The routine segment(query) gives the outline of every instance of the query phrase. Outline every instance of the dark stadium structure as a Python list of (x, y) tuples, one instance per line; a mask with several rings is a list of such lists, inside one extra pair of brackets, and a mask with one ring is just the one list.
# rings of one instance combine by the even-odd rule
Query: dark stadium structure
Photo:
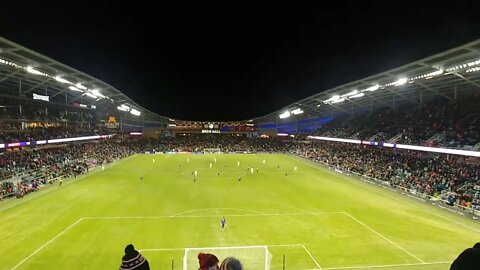
[[(86, 74), (5, 39), (0, 37), (0, 93), (2, 102), (1, 117), (4, 123), (24, 122), (24, 126), (35, 122), (48, 120), (65, 126), (79, 124), (106, 131), (143, 131), (151, 135), (159, 134), (165, 131), (209, 133), (237, 132), (248, 133), (253, 131), (260, 134), (267, 133), (270, 137), (279, 133), (312, 135), (335, 118), (352, 116), (385, 108), (407, 110), (439, 99), (443, 102), (453, 102), (478, 90), (480, 86), (480, 40), (475, 41), (432, 56), (382, 73), (326, 90), (307, 98), (300, 100), (266, 116), (229, 123), (188, 121), (175, 120), (152, 112), (144, 108), (112, 86)], [(35, 115), (28, 115), (27, 111), (32, 111), (35, 107)]]
[[(139, 194), (145, 194), (144, 170), (147, 165), (162, 163), (173, 154), (247, 154), (259, 164), (263, 157), (280, 153), (288, 161), (302, 162), (311, 169), (318, 165), (328, 174), (359, 180), (383, 188), (379, 193), (387, 190), (415, 199), (417, 203), (442, 211), (447, 210), (477, 225), (480, 218), (480, 59), (480, 39), (458, 47), (388, 71), (323, 91), (293, 103), (267, 115), (241, 121), (192, 121), (162, 116), (143, 107), (114, 87), (87, 74), (0, 37), (0, 201), (9, 198), (20, 198), (58, 182), (58, 188), (63, 185), (63, 179), (71, 181), (93, 169), (108, 176), (106, 165), (140, 154), (160, 154), (156, 156), (139, 155), (139, 163), (134, 163), (135, 181), (139, 178), (144, 185)], [(230, 171), (238, 184), (254, 173), (254, 167), (248, 167), (248, 175), (237, 159), (233, 169), (221, 161), (226, 175)], [(258, 177), (277, 177), (286, 183), (298, 184), (291, 175), (297, 168), (287, 172), (277, 164), (269, 165), (274, 173), (258, 174)], [(65, 232), (80, 222), (94, 217), (87, 216), (81, 218), (56, 235), (31, 254), (15, 262), (14, 270)], [(175, 164), (176, 173), (197, 185), (197, 167), (185, 173), (182, 163)], [(123, 171), (110, 175), (113, 184), (120, 182), (122, 190), (129, 193)], [(149, 168), (145, 172), (146, 180), (153, 172), (162, 174), (166, 168), (169, 178), (175, 177), (174, 169), (167, 167)], [(345, 214), (358, 223), (393, 245), (398, 246), (346, 212), (328, 212)], [(408, 252), (418, 263), (394, 265), (399, 266), (448, 264), (452, 261), (426, 263)], [(248, 211), (260, 216), (277, 214), (234, 208), (204, 208), (220, 210), (226, 209)], [(337, 196), (324, 196), (335, 202), (342, 196), (357, 198), (346, 191)], [(19, 230), (30, 233), (30, 224), (19, 224)], [(321, 270), (322, 268), (302, 243), (287, 246), (301, 245)], [(278, 201), (290, 203), (284, 196), (290, 191), (286, 189)], [(156, 216), (172, 218), (197, 210), (166, 216)], [(211, 178), (224, 178), (219, 169)], [(185, 164), (190, 164), (190, 159), (209, 156), (188, 156)], [(468, 227), (454, 220), (452, 226), (462, 225), (461, 230)], [(312, 197), (324, 197), (312, 189)], [(353, 266), (327, 269), (358, 269)], [(185, 190), (181, 188), (182, 198), (195, 197), (183, 194)], [(102, 182), (109, 194), (113, 189)], [(311, 171), (316, 182), (318, 171)], [(336, 240), (327, 232), (328, 240)], [(435, 243), (436, 247), (443, 250), (444, 246)], [(182, 188), (188, 184), (182, 182), (178, 187)], [(203, 165), (213, 162), (204, 159)], [(124, 217), (112, 216), (115, 221)], [(131, 250), (130, 255), (141, 256)], [(163, 192), (163, 188), (150, 188)], [(59, 210), (58, 215), (68, 215)], [(456, 236), (447, 230), (449, 236)], [(413, 246), (416, 240), (409, 240)], [(169, 181), (156, 181), (165, 184)], [(77, 199), (82, 200), (83, 193)], [(285, 270), (285, 254), (283, 264)]]

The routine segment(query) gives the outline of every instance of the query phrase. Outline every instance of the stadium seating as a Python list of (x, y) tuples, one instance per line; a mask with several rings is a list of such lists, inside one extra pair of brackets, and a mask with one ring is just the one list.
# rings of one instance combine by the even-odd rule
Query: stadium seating
[(405, 143), (409, 144), (471, 149), (480, 141), (480, 108), (476, 105), (480, 100), (480, 95), (476, 94), (465, 98), (450, 102), (438, 99), (433, 100), (418, 107), (406, 104), (394, 109), (390, 107), (383, 107), (371, 112), (362, 113), (351, 116), (346, 115), (337, 118), (320, 129), (316, 134), (323, 136), (381, 141), (386, 141), (394, 143)]

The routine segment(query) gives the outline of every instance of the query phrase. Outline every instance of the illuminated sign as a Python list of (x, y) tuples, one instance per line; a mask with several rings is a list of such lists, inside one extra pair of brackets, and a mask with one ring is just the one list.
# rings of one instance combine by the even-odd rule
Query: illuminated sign
[(201, 133), (220, 133), (220, 130), (202, 130)]
[(49, 96), (41, 95), (40, 95), (33, 93), (33, 99), (36, 100), (40, 100), (44, 101), (49, 102)]

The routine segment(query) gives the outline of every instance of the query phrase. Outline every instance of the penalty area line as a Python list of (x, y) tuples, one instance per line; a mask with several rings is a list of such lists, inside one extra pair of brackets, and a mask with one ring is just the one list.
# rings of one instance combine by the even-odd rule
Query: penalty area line
[(200, 250), (215, 249), (219, 250), (232, 249), (243, 249), (260, 248), (281, 247), (286, 247), (303, 246), (303, 244), (274, 244), (272, 245), (265, 245), (243, 246), (233, 246), (221, 247), (223, 246), (215, 247), (196, 247), (174, 248), (155, 248), (139, 249), (139, 251), (146, 252), (165, 251), (196, 250)]

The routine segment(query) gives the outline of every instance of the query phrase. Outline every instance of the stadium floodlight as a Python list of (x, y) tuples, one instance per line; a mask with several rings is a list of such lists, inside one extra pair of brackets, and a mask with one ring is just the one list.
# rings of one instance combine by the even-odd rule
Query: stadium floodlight
[(87, 92), (85, 92), (84, 95), (88, 96), (95, 99), (97, 99), (99, 98), (95, 95), (91, 93)]
[(69, 86), (68, 88), (73, 91), (82, 92), (83, 92), (83, 91), (74, 86)]
[(284, 119), (290, 117), (290, 115), (291, 115), (289, 111), (288, 110), (279, 115), (280, 120), (281, 119)]
[(75, 87), (82, 90), (87, 90), (87, 87), (86, 87), (80, 83), (76, 83), (78, 84), (75, 84)]
[(480, 67), (475, 67), (473, 68), (467, 69), (466, 72), (469, 73), (473, 72), (480, 71)]
[(59, 82), (67, 84), (69, 84), (73, 85), (73, 83), (59, 76), (55, 76), (54, 79)]
[(32, 74), (39, 75), (47, 75), (37, 70), (30, 66), (27, 66), (26, 69), (27, 72)]
[(363, 90), (360, 91), (362, 92), (370, 92), (378, 90), (380, 87), (378, 84), (367, 88)]
[(337, 99), (333, 101), (330, 102), (330, 104), (340, 103), (346, 100), (345, 98), (341, 98)]
[(326, 103), (325, 104), (336, 101), (336, 100), (340, 99), (340, 96), (339, 95), (335, 95), (330, 98), (322, 102)]
[(293, 110), (290, 112), (294, 115), (302, 114), (304, 111), (302, 109), (298, 108)]
[(394, 84), (392, 85), (399, 86), (400, 86), (406, 83), (408, 79), (406, 78), (401, 78), (396, 81), (392, 83)]
[(131, 114), (136, 116), (140, 116), (141, 114), (141, 112), (140, 111), (133, 108), (130, 110), (130, 112)]
[(118, 110), (127, 112), (130, 110), (127, 106), (127, 108), (121, 106), (117, 106), (117, 108)]
[(350, 92), (340, 96), (340, 97), (344, 98), (342, 97), (347, 97), (356, 95), (358, 94), (358, 90), (354, 90)]
[(362, 93), (358, 93), (358, 94), (348, 97), (351, 98), (357, 98), (362, 97), (366, 94)]
[(104, 95), (100, 93), (98, 89), (93, 89), (95, 90), (89, 90), (92, 94), (96, 96), (101, 98), (105, 98), (105, 97)]

